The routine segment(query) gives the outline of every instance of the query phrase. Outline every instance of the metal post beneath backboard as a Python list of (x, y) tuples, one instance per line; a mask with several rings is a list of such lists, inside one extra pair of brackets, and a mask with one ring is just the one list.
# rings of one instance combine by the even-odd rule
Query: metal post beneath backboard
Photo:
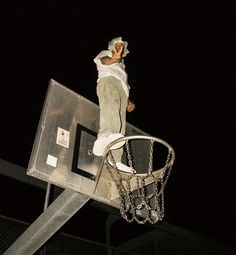
[(34, 254), (45, 242), (77, 212), (90, 198), (90, 197), (81, 193), (69, 189), (65, 189), (58, 197), (30, 226), (5, 252), (3, 255), (26, 255), (24, 254), (30, 255)]

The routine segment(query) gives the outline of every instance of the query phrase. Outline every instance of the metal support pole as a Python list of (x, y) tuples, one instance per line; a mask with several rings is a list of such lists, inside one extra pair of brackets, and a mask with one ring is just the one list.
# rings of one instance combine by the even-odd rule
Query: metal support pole
[(48, 208), (50, 196), (51, 187), (51, 183), (47, 183), (47, 187), (46, 192), (44, 206), (44, 211)]
[[(49, 202), (50, 198), (51, 184), (52, 183), (47, 183), (47, 187), (46, 192), (44, 206), (44, 211), (47, 209), (50, 201)], [(45, 246), (42, 250), (41, 248), (40, 255), (46, 255), (46, 253), (47, 247)]]
[(62, 226), (88, 201), (89, 201), (90, 197), (81, 193), (79, 193), (69, 189), (65, 189), (58, 197), (30, 226), (2, 255), (26, 255), (32, 255)]

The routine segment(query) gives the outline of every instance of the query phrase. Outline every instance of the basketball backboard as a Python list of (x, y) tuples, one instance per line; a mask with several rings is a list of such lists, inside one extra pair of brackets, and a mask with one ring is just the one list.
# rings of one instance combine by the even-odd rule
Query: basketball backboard
[[(103, 163), (104, 158), (93, 155), (92, 150), (93, 144), (97, 137), (97, 133), (99, 128), (99, 106), (92, 102), (51, 78), (49, 85), (38, 127), (27, 171), (27, 174), (64, 188), (68, 188), (79, 192), (89, 196), (94, 199), (118, 208), (120, 207), (119, 195), (116, 185), (107, 171)], [(135, 165), (137, 169), (145, 169), (149, 163), (148, 153), (149, 147), (143, 143), (141, 147), (138, 140), (134, 145), (132, 149), (137, 154)], [(149, 135), (136, 127), (127, 122), (126, 136), (138, 135)]]

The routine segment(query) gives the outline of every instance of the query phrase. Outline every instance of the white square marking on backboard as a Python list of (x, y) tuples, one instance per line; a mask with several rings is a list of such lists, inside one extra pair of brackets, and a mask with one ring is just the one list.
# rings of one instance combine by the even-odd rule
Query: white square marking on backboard
[(66, 130), (59, 127), (58, 127), (57, 131), (57, 135), (56, 144), (60, 145), (66, 148), (69, 148), (69, 144), (70, 132)]
[(57, 165), (57, 158), (49, 154), (48, 154), (46, 163), (51, 166), (56, 167)]

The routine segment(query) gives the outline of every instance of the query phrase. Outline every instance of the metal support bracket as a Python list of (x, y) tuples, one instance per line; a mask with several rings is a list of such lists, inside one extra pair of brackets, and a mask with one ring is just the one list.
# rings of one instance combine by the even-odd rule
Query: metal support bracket
[(9, 248), (5, 251), (3, 255), (26, 255), (32, 255), (62, 226), (84, 205), (90, 200), (90, 197), (81, 193), (69, 189), (65, 189), (59, 196), (30, 226)]

